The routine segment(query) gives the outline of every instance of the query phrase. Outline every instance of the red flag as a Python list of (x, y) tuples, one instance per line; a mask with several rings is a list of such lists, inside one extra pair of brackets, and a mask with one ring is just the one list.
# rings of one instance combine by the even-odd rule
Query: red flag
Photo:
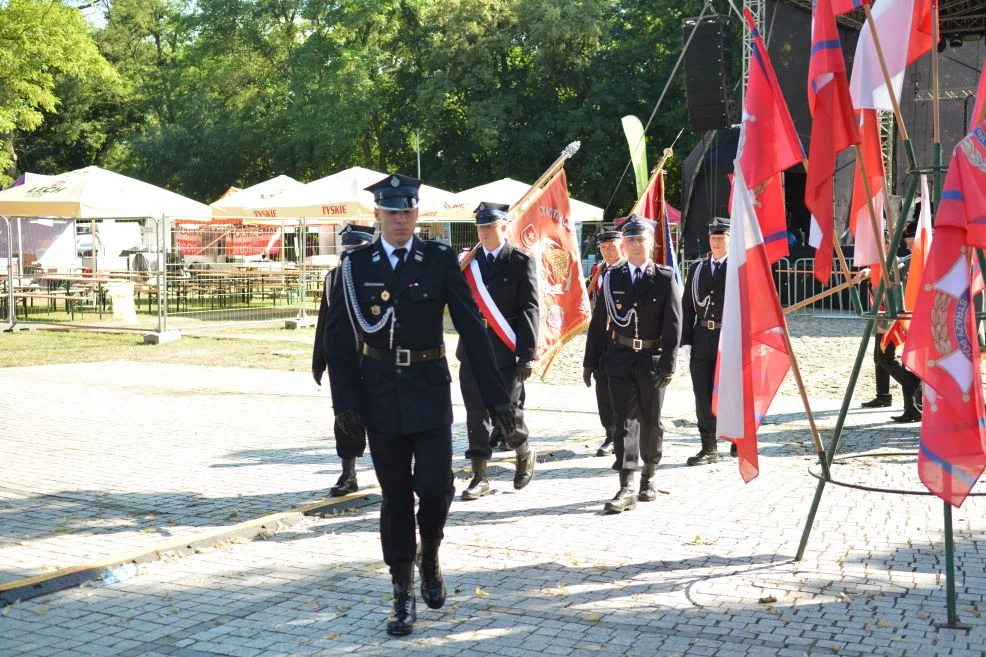
[(854, 253), (854, 264), (858, 266), (868, 266), (883, 262), (885, 258), (883, 231), (884, 227), (884, 209), (883, 196), (884, 164), (878, 123), (875, 110), (861, 110), (860, 123), (861, 127), (860, 136), (863, 159), (866, 169), (870, 192), (869, 198), (872, 203), (877, 221), (877, 233), (873, 231), (863, 176), (863, 168), (857, 159), (856, 165), (852, 200), (849, 220), (850, 228), (856, 239)]
[(562, 169), (555, 178), (545, 186), (543, 193), (529, 207), (523, 215), (510, 222), (506, 233), (508, 241), (528, 251), (537, 264), (540, 295), (540, 320), (537, 355), (540, 370), (544, 372), (565, 343), (583, 330), (588, 323), (591, 313), (588, 293), (582, 273), (579, 248), (570, 215), (569, 198), (565, 173)]
[(986, 126), (985, 122), (956, 147), (941, 195), (932, 243), (902, 360), (925, 383), (924, 400), (918, 467), (920, 479), (930, 491), (952, 505), (960, 506), (986, 467), (986, 423), (980, 367), (981, 360), (972, 298), (978, 290), (974, 287), (970, 262), (970, 246), (981, 247), (979, 229), (986, 220), (986, 191), (975, 186), (986, 184)]
[[(713, 404), (717, 417), (717, 436), (737, 444), (740, 473), (746, 483), (759, 474), (756, 434), (770, 404), (790, 367), (790, 357), (784, 340), (785, 320), (776, 291), (763, 239), (741, 168), (736, 166), (731, 216), (731, 232), (722, 326), (720, 337)], [(719, 396), (719, 390), (728, 390), (730, 394)]]
[(832, 11), (835, 16), (845, 14), (860, 8), (864, 5), (872, 5), (872, 0), (832, 0)]
[(744, 110), (743, 122), (746, 141), (739, 157), (739, 164), (743, 171), (745, 180), (756, 196), (755, 209), (770, 263), (775, 262), (788, 254), (787, 226), (781, 172), (804, 161), (804, 153), (765, 46), (749, 9), (744, 9), (744, 15), (753, 36), (753, 44)]
[(812, 45), (809, 67), (808, 96), (813, 119), (809, 155), (809, 166), (806, 183), (805, 204), (812, 213), (809, 243), (816, 248), (814, 270), (815, 276), (824, 286), (829, 284), (832, 266), (834, 222), (834, 180), (837, 153), (860, 141), (848, 88), (845, 65), (835, 20), (829, 2), (816, 2), (813, 20)]
[(914, 0), (911, 23), (907, 64), (911, 64), (930, 51), (933, 45), (933, 23), (932, 2), (937, 0)]

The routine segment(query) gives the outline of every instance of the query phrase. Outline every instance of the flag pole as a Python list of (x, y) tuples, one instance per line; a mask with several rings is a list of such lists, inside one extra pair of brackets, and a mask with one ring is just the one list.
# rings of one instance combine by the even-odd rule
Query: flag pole
[[(876, 212), (874, 207), (869, 177), (862, 149), (860, 144), (856, 144), (854, 148), (859, 165), (866, 199), (871, 228), (874, 238), (883, 242), (883, 233), (879, 228)], [(888, 308), (894, 309), (894, 298), (892, 293), (891, 280), (889, 276), (888, 267), (885, 266), (881, 268), (881, 277), (887, 290)], [(885, 262), (888, 256), (885, 244), (881, 244), (880, 249), (884, 256)]]
[(783, 334), (786, 347), (790, 358), (791, 370), (798, 388), (812, 433), (812, 441), (817, 454), (825, 481), (830, 481), (829, 463), (813, 415), (805, 386), (801, 377), (796, 356), (791, 341), (786, 321), (783, 326)]
[[(543, 190), (554, 178), (564, 166), (565, 162), (581, 148), (581, 142), (576, 140), (568, 144), (557, 158), (540, 177), (509, 210), (508, 223), (523, 214), (534, 201), (539, 197)], [(481, 244), (477, 243), (462, 259), (459, 269), (464, 271), (475, 257)]]
[[(837, 233), (833, 234), (833, 243), (836, 254), (839, 260), (843, 276), (846, 282), (852, 280), (853, 276), (847, 264)], [(870, 206), (871, 217), (875, 218), (875, 213), (872, 207), (868, 189), (868, 179), (866, 184), (868, 199)], [(809, 167), (808, 159), (803, 159), (802, 164), (807, 174)], [(836, 290), (829, 290), (830, 295)], [(859, 157), (859, 152), (857, 149), (857, 157)], [(874, 220), (874, 231), (875, 229), (875, 219)], [(882, 274), (886, 275), (885, 270)], [(858, 145), (855, 147), (858, 149)]]

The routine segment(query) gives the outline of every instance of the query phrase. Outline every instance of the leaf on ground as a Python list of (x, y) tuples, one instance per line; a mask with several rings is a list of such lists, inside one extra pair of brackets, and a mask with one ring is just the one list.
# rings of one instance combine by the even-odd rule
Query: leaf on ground
[(772, 595), (768, 595), (758, 599), (758, 602), (762, 604), (767, 604), (777, 602), (777, 598)]
[(475, 590), (475, 596), (479, 598), (485, 598), (489, 597), (490, 594), (483, 590), (481, 587), (477, 586)]
[(237, 509), (233, 509), (226, 517), (227, 520), (231, 520), (235, 518), (239, 515), (239, 511)]
[(338, 637), (340, 633), (336, 632), (331, 632), (321, 638), (324, 640), (332, 640)]
[(892, 628), (895, 626), (883, 619), (878, 619), (877, 621), (877, 625), (882, 628)]
[(39, 608), (33, 611), (37, 615), (44, 615), (48, 613), (48, 609), (46, 608)]
[(307, 606), (313, 610), (318, 612), (321, 608), (319, 604), (313, 599), (312, 599), (307, 602)]
[[(598, 622), (602, 620), (602, 615), (594, 612), (588, 612), (583, 615), (584, 620), (588, 622)], [(596, 650), (600, 649), (597, 646)]]

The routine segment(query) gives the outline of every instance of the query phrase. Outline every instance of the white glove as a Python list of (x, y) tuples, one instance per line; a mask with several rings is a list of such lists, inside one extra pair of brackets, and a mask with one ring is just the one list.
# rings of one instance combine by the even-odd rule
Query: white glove
[(679, 347), (682, 353), (686, 359), (690, 358), (692, 346), (690, 344), (686, 344)]

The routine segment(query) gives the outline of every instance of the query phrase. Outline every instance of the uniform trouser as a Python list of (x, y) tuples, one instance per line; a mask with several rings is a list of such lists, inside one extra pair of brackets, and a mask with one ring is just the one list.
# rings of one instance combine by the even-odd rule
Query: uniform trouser
[(443, 537), (448, 511), (454, 496), (454, 488), (452, 470), (451, 427), (446, 425), (422, 432), (405, 434), (385, 433), (368, 430), (369, 445), (375, 472), (381, 488), (380, 530), (384, 561), (390, 566), (414, 560), (416, 549), (414, 495), (418, 497), (417, 525), (423, 541), (440, 541)]
[(877, 363), (879, 368), (891, 377), (901, 386), (903, 393), (905, 410), (917, 411), (914, 397), (920, 385), (920, 379), (914, 374), (903, 367), (899, 361), (895, 358), (896, 346), (890, 343), (886, 349), (879, 353)]
[(702, 439), (703, 450), (709, 445), (716, 446), (716, 418), (712, 408), (712, 402), (716, 362), (716, 358), (698, 358), (693, 355), (690, 359), (689, 366), (696, 406), (696, 415), (699, 432)]
[[(466, 411), (467, 434), (469, 446), (464, 456), (469, 459), (477, 458), (489, 460), (492, 456), (492, 448), (490, 442), (492, 426), (487, 407), (484, 403), (470, 367), (463, 361), (459, 374), (461, 391)], [(500, 369), (501, 379), (508, 385), (510, 400), (515, 406), (515, 416), (517, 428), (513, 435), (505, 437), (506, 444), (512, 449), (517, 449), (527, 442), (529, 431), (524, 420), (523, 406), (525, 394), (523, 383), (516, 379), (516, 368)]]
[[(881, 342), (884, 336), (882, 333), (876, 333), (875, 344), (873, 355), (874, 359), (876, 396), (890, 396), (890, 373), (880, 365), (885, 355), (881, 348)], [(892, 344), (888, 347), (891, 353), (891, 361), (894, 358), (895, 346)]]
[(661, 461), (663, 445), (663, 431), (661, 427), (660, 419), (664, 396), (664, 389), (659, 390), (654, 387), (654, 381), (650, 374), (633, 372), (628, 378), (609, 376), (609, 385), (615, 422), (614, 447), (615, 460), (613, 469), (639, 470), (641, 458), (644, 463), (656, 465)]
[(607, 440), (612, 440), (615, 433), (615, 425), (609, 387), (609, 378), (605, 371), (606, 363), (606, 354), (604, 351), (594, 372), (595, 380), (596, 380), (595, 393), (597, 402), (598, 413), (601, 424), (605, 430)]

